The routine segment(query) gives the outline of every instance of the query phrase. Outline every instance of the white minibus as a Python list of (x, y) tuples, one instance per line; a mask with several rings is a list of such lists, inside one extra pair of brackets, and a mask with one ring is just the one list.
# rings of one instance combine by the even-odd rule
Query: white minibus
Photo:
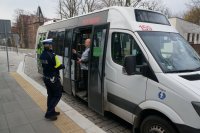
[[(170, 24), (166, 16), (158, 12), (140, 9), (136, 9), (132, 7), (110, 7), (84, 15), (46, 24), (39, 27), (37, 35), (37, 57), (39, 57), (42, 51), (41, 40), (49, 38), (53, 38), (55, 44), (54, 49), (55, 53), (59, 56), (65, 66), (64, 70), (60, 72), (63, 83), (63, 88), (66, 93), (79, 97), (87, 102), (90, 108), (103, 115), (105, 111), (110, 111), (133, 125), (133, 132), (148, 133), (200, 133), (200, 57), (187, 42)], [(87, 88), (84, 88), (83, 82), (83, 73), (77, 60), (72, 53), (72, 49), (76, 49), (78, 53), (82, 54), (85, 48), (84, 41), (88, 38), (92, 39), (92, 43), (90, 47), (88, 66), (88, 81)], [(38, 71), (42, 73), (40, 62), (38, 59)]]

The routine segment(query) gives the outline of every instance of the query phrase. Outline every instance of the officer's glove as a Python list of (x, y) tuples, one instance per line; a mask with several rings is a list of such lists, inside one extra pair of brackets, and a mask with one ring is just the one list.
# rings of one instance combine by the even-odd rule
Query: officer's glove
[(61, 67), (61, 69), (65, 69), (65, 65), (62, 64)]
[(55, 68), (58, 70), (65, 69), (65, 67), (62, 63), (58, 68)]

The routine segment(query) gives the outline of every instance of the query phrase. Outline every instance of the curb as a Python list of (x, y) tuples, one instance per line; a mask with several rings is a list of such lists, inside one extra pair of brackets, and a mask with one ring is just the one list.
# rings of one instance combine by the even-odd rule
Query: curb
[[(64, 102), (65, 101), (60, 100), (57, 106), (57, 107), (63, 111), (65, 115), (66, 115), (70, 118), (78, 125), (83, 129), (84, 129), (86, 133), (107, 133), (93, 123), (78, 112), (75, 110), (70, 106)], [(23, 65), (24, 65), (23, 61), (21, 61), (18, 67), (17, 72), (20, 75), (28, 82), (32, 85), (40, 92), (46, 97), (47, 97), (46, 89), (41, 85), (39, 84), (24, 73), (23, 69)]]

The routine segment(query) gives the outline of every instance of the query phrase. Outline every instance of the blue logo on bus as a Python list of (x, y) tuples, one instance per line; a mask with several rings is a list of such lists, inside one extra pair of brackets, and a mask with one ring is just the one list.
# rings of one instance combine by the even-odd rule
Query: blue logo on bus
[(159, 91), (158, 97), (162, 100), (163, 100), (167, 97), (166, 96), (165, 92), (161, 91), (160, 93)]

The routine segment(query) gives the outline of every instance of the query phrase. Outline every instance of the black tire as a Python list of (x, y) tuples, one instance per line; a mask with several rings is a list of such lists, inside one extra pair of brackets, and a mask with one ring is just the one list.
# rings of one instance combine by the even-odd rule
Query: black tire
[(170, 122), (163, 118), (156, 116), (150, 116), (146, 118), (142, 121), (142, 123), (140, 127), (140, 133), (177, 133), (176, 131)]

